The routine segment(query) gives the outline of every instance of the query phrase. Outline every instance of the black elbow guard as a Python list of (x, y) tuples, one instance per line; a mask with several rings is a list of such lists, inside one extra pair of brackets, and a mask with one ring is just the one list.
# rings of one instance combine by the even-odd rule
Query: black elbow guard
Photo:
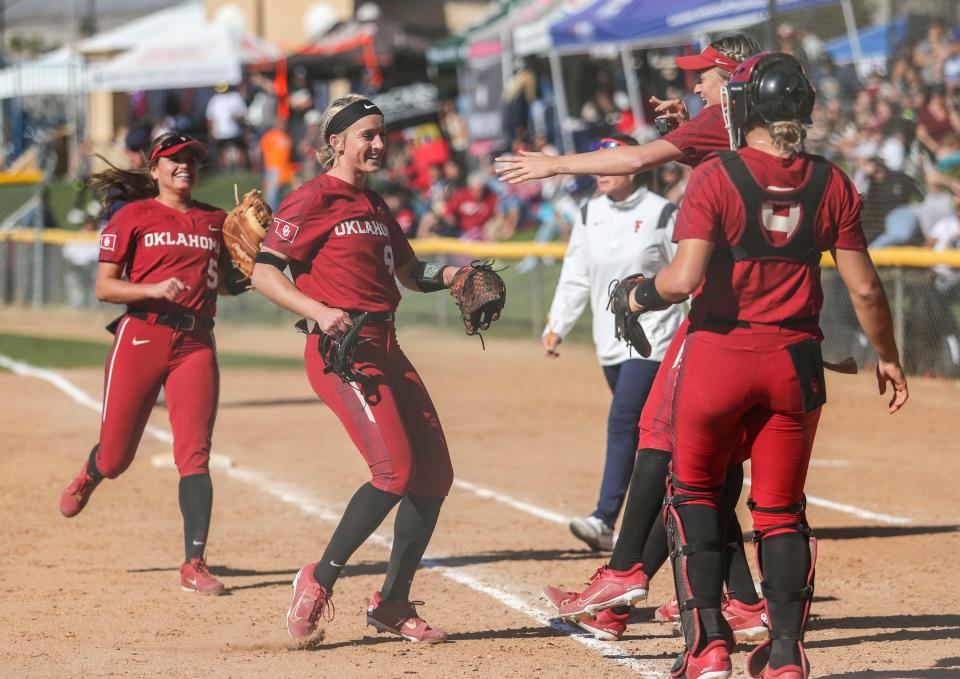
[(279, 257), (271, 253), (261, 251), (256, 255), (255, 262), (266, 264), (276, 268), (283, 273), (286, 269), (288, 263)]
[(425, 292), (434, 292), (446, 289), (443, 278), (443, 273), (447, 266), (433, 263), (428, 263), (420, 261), (412, 270), (413, 279), (420, 291)]

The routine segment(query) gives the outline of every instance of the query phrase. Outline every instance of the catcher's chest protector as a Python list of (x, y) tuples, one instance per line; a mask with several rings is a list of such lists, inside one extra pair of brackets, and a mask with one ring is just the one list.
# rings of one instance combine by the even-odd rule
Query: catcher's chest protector
[[(718, 154), (726, 171), (742, 201), (745, 215), (745, 224), (739, 241), (731, 245), (730, 253), (735, 261), (767, 259), (792, 260), (811, 265), (819, 265), (820, 251), (816, 248), (814, 236), (817, 217), (830, 176), (830, 164), (821, 158), (813, 158), (813, 167), (807, 181), (797, 190), (786, 192), (771, 192), (759, 186), (737, 152), (727, 151)], [(775, 231), (786, 233), (788, 238), (781, 244), (775, 245), (767, 234)]]

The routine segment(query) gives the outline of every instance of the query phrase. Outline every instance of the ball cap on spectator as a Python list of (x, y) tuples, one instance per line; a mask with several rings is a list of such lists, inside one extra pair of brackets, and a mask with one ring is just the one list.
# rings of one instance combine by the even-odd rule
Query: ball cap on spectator
[(206, 146), (202, 143), (189, 135), (178, 133), (171, 133), (156, 141), (150, 153), (150, 160), (153, 161), (161, 157), (167, 157), (172, 156), (184, 149), (190, 149), (195, 153), (198, 159), (202, 160), (207, 157), (208, 153)]
[(675, 57), (676, 66), (683, 70), (688, 70), (697, 71), (717, 67), (721, 68), (729, 73), (733, 73), (739, 62), (724, 55), (708, 44), (699, 55), (695, 55)]

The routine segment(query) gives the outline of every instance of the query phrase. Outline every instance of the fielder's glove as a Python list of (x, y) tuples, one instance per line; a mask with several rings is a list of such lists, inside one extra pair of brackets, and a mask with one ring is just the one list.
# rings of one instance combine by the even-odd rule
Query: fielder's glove
[(250, 277), (262, 242), (272, 221), (272, 212), (259, 190), (253, 189), (245, 194), (242, 201), (227, 214), (222, 229), (223, 241), (234, 264), (246, 277)]
[(621, 280), (612, 280), (608, 289), (609, 297), (607, 309), (615, 315), (615, 336), (617, 340), (623, 340), (643, 357), (648, 358), (653, 350), (639, 321), (642, 312), (632, 312), (630, 308), (630, 302), (634, 289), (639, 286), (644, 279), (643, 274), (634, 274)]
[(460, 309), (466, 335), (478, 334), (478, 330), (487, 330), (491, 323), (498, 319), (506, 301), (506, 289), (504, 281), (493, 268), (493, 262), (476, 260), (469, 265), (461, 268), (456, 272), (451, 284), (450, 293)]
[(371, 377), (355, 365), (355, 353), (358, 346), (371, 340), (360, 337), (360, 332), (369, 320), (369, 313), (364, 312), (350, 316), (353, 323), (340, 338), (334, 338), (324, 333), (315, 325), (311, 332), (308, 322), (304, 319), (296, 323), (295, 327), (301, 332), (308, 334), (312, 332), (319, 334), (318, 351), (325, 366), (324, 373), (334, 373), (346, 384), (354, 383), (362, 387), (370, 383)]

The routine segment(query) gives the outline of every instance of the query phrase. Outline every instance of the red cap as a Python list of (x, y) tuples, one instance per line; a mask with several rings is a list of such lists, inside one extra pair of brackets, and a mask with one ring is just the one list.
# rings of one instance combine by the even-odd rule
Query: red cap
[(739, 62), (724, 55), (709, 45), (698, 55), (675, 57), (676, 64), (680, 69), (697, 71), (717, 67), (721, 68), (729, 73), (733, 73)]
[(152, 161), (160, 157), (168, 157), (173, 155), (186, 148), (192, 149), (200, 160), (206, 159), (208, 153), (207, 148), (203, 143), (188, 135), (184, 134), (172, 134), (154, 147), (151, 152), (150, 159)]

